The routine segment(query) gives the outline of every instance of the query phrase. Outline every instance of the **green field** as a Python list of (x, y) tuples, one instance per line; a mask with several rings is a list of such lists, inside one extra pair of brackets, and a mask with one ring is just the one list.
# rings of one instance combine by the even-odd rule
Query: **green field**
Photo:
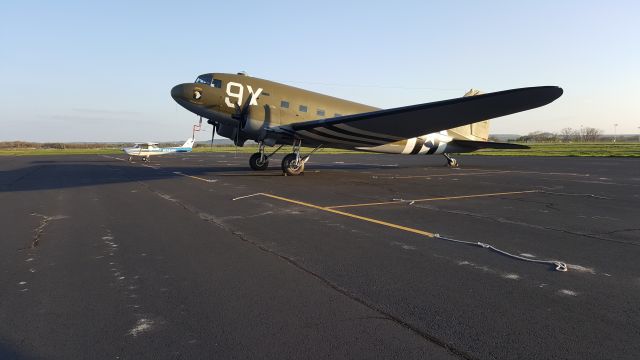
[(507, 150), (485, 149), (469, 154), (472, 155), (485, 155), (508, 156), (582, 156), (605, 157), (640, 157), (640, 143), (571, 143), (567, 144), (559, 143), (537, 143), (535, 144), (526, 144), (532, 149), (514, 150)]
[[(573, 143), (569, 144), (551, 143), (539, 143), (537, 144), (527, 144), (532, 149), (516, 150), (504, 150), (486, 149), (464, 155), (505, 156), (586, 156), (609, 157), (640, 157), (640, 143)], [(44, 149), (34, 148), (0, 149), (0, 156), (52, 155), (73, 155), (96, 154), (122, 154), (121, 148), (112, 148), (76, 149)], [(200, 146), (193, 149), (197, 153), (213, 153), (217, 152), (250, 154), (257, 151), (257, 146), (236, 147), (232, 146), (215, 146), (211, 148), (207, 146)], [(347, 150), (333, 149), (321, 149), (316, 153), (323, 154), (352, 154), (357, 152)]]

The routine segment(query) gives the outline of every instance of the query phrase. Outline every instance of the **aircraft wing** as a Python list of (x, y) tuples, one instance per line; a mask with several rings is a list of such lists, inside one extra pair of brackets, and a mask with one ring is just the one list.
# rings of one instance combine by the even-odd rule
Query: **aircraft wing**
[(561, 96), (564, 91), (559, 87), (549, 86), (516, 89), (422, 104), (382, 110), (339, 117), (295, 123), (277, 127), (276, 131), (281, 130), (289, 134), (317, 142), (336, 143), (361, 143), (365, 145), (376, 145), (419, 136), (485, 120), (499, 117), (543, 106), (550, 103)]

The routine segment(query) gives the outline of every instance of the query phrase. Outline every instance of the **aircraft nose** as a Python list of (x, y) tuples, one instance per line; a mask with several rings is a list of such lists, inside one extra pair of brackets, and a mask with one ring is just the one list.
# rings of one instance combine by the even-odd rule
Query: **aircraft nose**
[(184, 84), (174, 86), (171, 90), (171, 96), (174, 100), (183, 99), (185, 94), (185, 88)]
[(205, 94), (205, 89), (195, 84), (189, 83), (185, 83), (173, 87), (171, 91), (171, 95), (173, 99), (179, 102), (182, 101), (187, 101), (198, 104), (202, 102)]

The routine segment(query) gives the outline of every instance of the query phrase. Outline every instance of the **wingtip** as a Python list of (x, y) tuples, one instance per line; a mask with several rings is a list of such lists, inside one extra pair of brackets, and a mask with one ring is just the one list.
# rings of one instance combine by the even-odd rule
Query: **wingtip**
[(555, 87), (557, 93), (557, 97), (560, 97), (564, 92), (563, 88), (562, 88), (559, 86), (554, 86), (554, 89)]
[(554, 94), (552, 102), (559, 98), (563, 95), (564, 91), (561, 87), (557, 86), (553, 86), (554, 90), (555, 94)]
[(543, 90), (544, 94), (546, 94), (546, 98), (548, 99), (548, 103), (555, 101), (557, 99), (563, 95), (564, 91), (561, 87), (557, 86), (542, 86), (538, 88), (542, 90)]

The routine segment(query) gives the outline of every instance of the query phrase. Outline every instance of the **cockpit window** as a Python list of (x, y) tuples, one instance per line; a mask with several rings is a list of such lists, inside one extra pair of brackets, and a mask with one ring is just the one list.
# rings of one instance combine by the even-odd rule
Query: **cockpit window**
[(211, 74), (204, 74), (199, 76), (198, 76), (196, 80), (195, 81), (196, 84), (200, 83), (202, 84), (211, 85), (213, 77), (213, 75)]
[(213, 82), (211, 84), (212, 87), (217, 88), (222, 88), (222, 81), (218, 79), (213, 79)]

